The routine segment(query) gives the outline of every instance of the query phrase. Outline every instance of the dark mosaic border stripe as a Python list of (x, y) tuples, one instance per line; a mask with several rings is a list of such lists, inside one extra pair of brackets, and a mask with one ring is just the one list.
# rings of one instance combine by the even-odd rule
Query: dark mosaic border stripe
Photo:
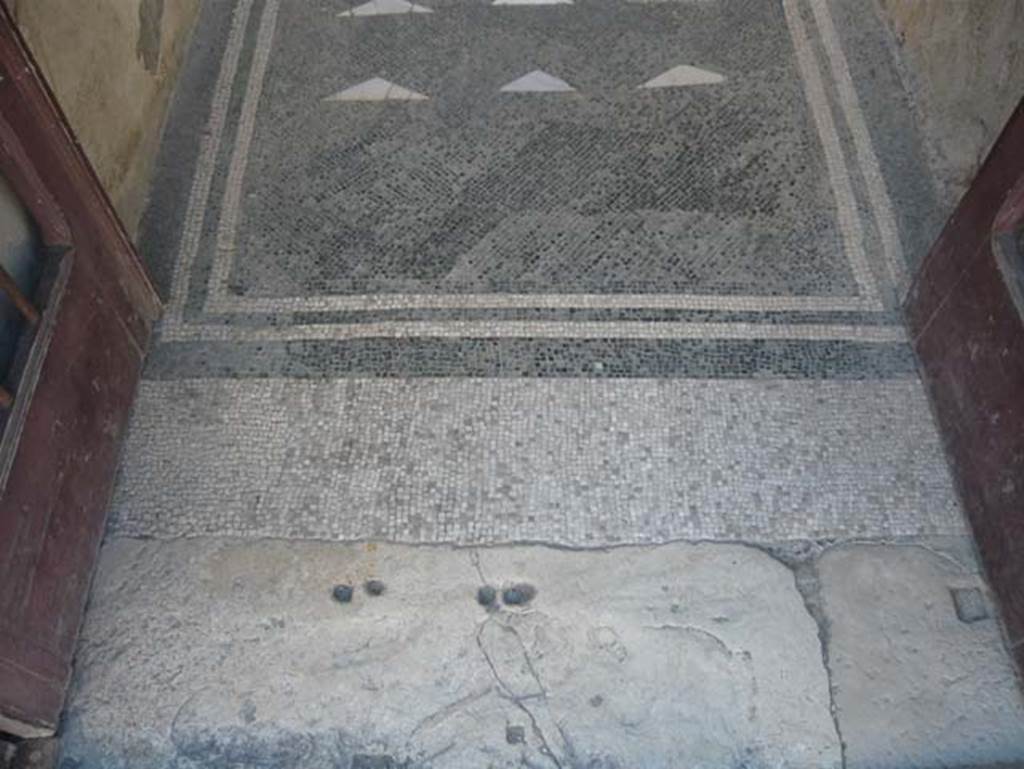
[[(201, 143), (210, 112), (213, 93), (232, 19), (220, 2), (201, 3), (199, 14), (171, 101), (152, 178), (149, 201), (141, 222), (137, 240), (141, 256), (161, 297), (168, 300)], [(237, 104), (233, 104), (232, 117), (237, 116)]]
[(925, 152), (919, 116), (908, 88), (894, 35), (880, 15), (879, 3), (869, 0), (827, 0), (849, 66), (859, 102), (882, 172), (897, 223), (909, 274), (913, 276), (939, 233), (948, 215), (939, 199), (935, 180)]
[(631, 340), (447, 339), (443, 338), (281, 342), (260, 344), (229, 342), (178, 343), (159, 345), (151, 354), (144, 377), (148, 379), (232, 378), (455, 377), (707, 378), (764, 378), (862, 380), (897, 378), (916, 375), (915, 361), (908, 345), (842, 341), (736, 340)]

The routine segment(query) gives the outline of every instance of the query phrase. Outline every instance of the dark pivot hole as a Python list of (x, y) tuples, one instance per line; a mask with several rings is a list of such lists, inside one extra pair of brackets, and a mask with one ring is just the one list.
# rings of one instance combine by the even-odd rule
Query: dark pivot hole
[(332, 591), (333, 598), (340, 603), (346, 604), (351, 602), (354, 594), (354, 589), (349, 585), (340, 584), (334, 587)]
[(515, 606), (528, 604), (534, 598), (537, 592), (535, 588), (531, 585), (526, 583), (520, 583), (504, 590), (502, 595), (503, 601), (506, 605), (511, 605)]

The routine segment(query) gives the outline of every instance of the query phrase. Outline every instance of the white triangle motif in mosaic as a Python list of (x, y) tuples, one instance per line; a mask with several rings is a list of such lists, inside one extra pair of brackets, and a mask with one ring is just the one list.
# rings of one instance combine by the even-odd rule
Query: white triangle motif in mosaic
[(418, 101), (427, 100), (428, 96), (395, 84), (378, 77), (353, 86), (323, 100), (327, 102), (367, 102), (392, 101)]
[(507, 84), (500, 89), (501, 92), (512, 93), (548, 92), (573, 92), (577, 90), (561, 79), (540, 70), (535, 70)]
[(681, 65), (672, 68), (640, 86), (640, 88), (647, 89), (696, 86), (701, 85), (710, 85), (724, 82), (726, 78), (721, 74), (687, 65)]
[(359, 17), (385, 15), (397, 15), (413, 13), (433, 13), (432, 9), (402, 0), (369, 0), (371, 1), (338, 14), (339, 17)]

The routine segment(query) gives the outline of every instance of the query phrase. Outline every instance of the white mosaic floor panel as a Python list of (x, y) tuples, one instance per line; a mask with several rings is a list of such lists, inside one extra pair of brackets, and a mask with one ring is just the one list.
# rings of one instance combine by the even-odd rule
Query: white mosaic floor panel
[(470, 543), (532, 541), (581, 546), (691, 539), (774, 541), (796, 539), (962, 535), (965, 529), (923, 393), (916, 379), (846, 382), (815, 381), (512, 379), (420, 379), (144, 381), (116, 494), (112, 527), (116, 535), (158, 537), (213, 535)]

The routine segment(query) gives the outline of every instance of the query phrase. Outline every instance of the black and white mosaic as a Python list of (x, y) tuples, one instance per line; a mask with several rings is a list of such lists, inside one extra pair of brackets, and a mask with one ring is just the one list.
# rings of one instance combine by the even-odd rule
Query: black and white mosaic
[[(388, 294), (392, 307), (404, 306), (395, 294), (680, 294), (850, 297), (859, 289), (844, 255), (823, 155), (807, 107), (782, 8), (760, 2), (741, 20), (719, 8), (711, 17), (675, 4), (641, 7), (616, 1), (523, 10), (466, 3), (440, 8), (434, 13), (339, 20), (314, 3), (282, 3), (277, 12), (276, 64), (264, 77), (251, 142), (235, 147), (232, 163), (247, 170), (238, 189), (226, 188), (209, 307), (248, 307), (247, 298), (260, 297), (262, 307), (309, 308), (359, 308), (351, 296)], [(642, 88), (647, 76), (669, 69), (683, 55), (729, 74), (723, 82)], [(734, 17), (733, 37), (754, 42), (716, 49), (712, 32)], [(417, 100), (377, 78), (380, 74), (416, 88)], [(573, 80), (572, 86), (535, 68), (539, 64)], [(299, 301), (274, 304), (268, 297), (297, 296)], [(357, 83), (333, 96), (340, 84)]]
[[(447, 0), (421, 4), (383, 0), (352, 6), (341, 1), (239, 0), (205, 9), (193, 58), (165, 146), (166, 205), (181, 215), (178, 228), (148, 220), (149, 251), (173, 265), (163, 342), (264, 344), (372, 339), (627, 339), (802, 340), (811, 359), (827, 341), (893, 346), (904, 342), (895, 304), (907, 278), (905, 251), (890, 195), (829, 6), (825, 0), (633, 3), (623, 0), (517, 3)], [(182, 154), (195, 156), (191, 185), (180, 184)]]
[(893, 66), (868, 1), (788, 0), (368, 0), (228, 0), (205, 5), (164, 144), (144, 237), (145, 253), (168, 296), (168, 310), (146, 372), (114, 504), (113, 533), (128, 536), (226, 535), (476, 543), (531, 541), (590, 546), (687, 538), (773, 541), (805, 538), (961, 536), (964, 527), (899, 316), (899, 298), (929, 225), (927, 178)]
[(895, 380), (855, 384), (820, 381), (509, 379), (416, 379), (406, 380), (207, 380), (145, 383), (125, 454), (125, 466), (114, 504), (116, 534), (166, 537), (220, 535), (474, 543), (531, 541), (580, 546), (692, 539), (763, 540), (964, 535), (957, 504), (924, 396), (916, 382)]

